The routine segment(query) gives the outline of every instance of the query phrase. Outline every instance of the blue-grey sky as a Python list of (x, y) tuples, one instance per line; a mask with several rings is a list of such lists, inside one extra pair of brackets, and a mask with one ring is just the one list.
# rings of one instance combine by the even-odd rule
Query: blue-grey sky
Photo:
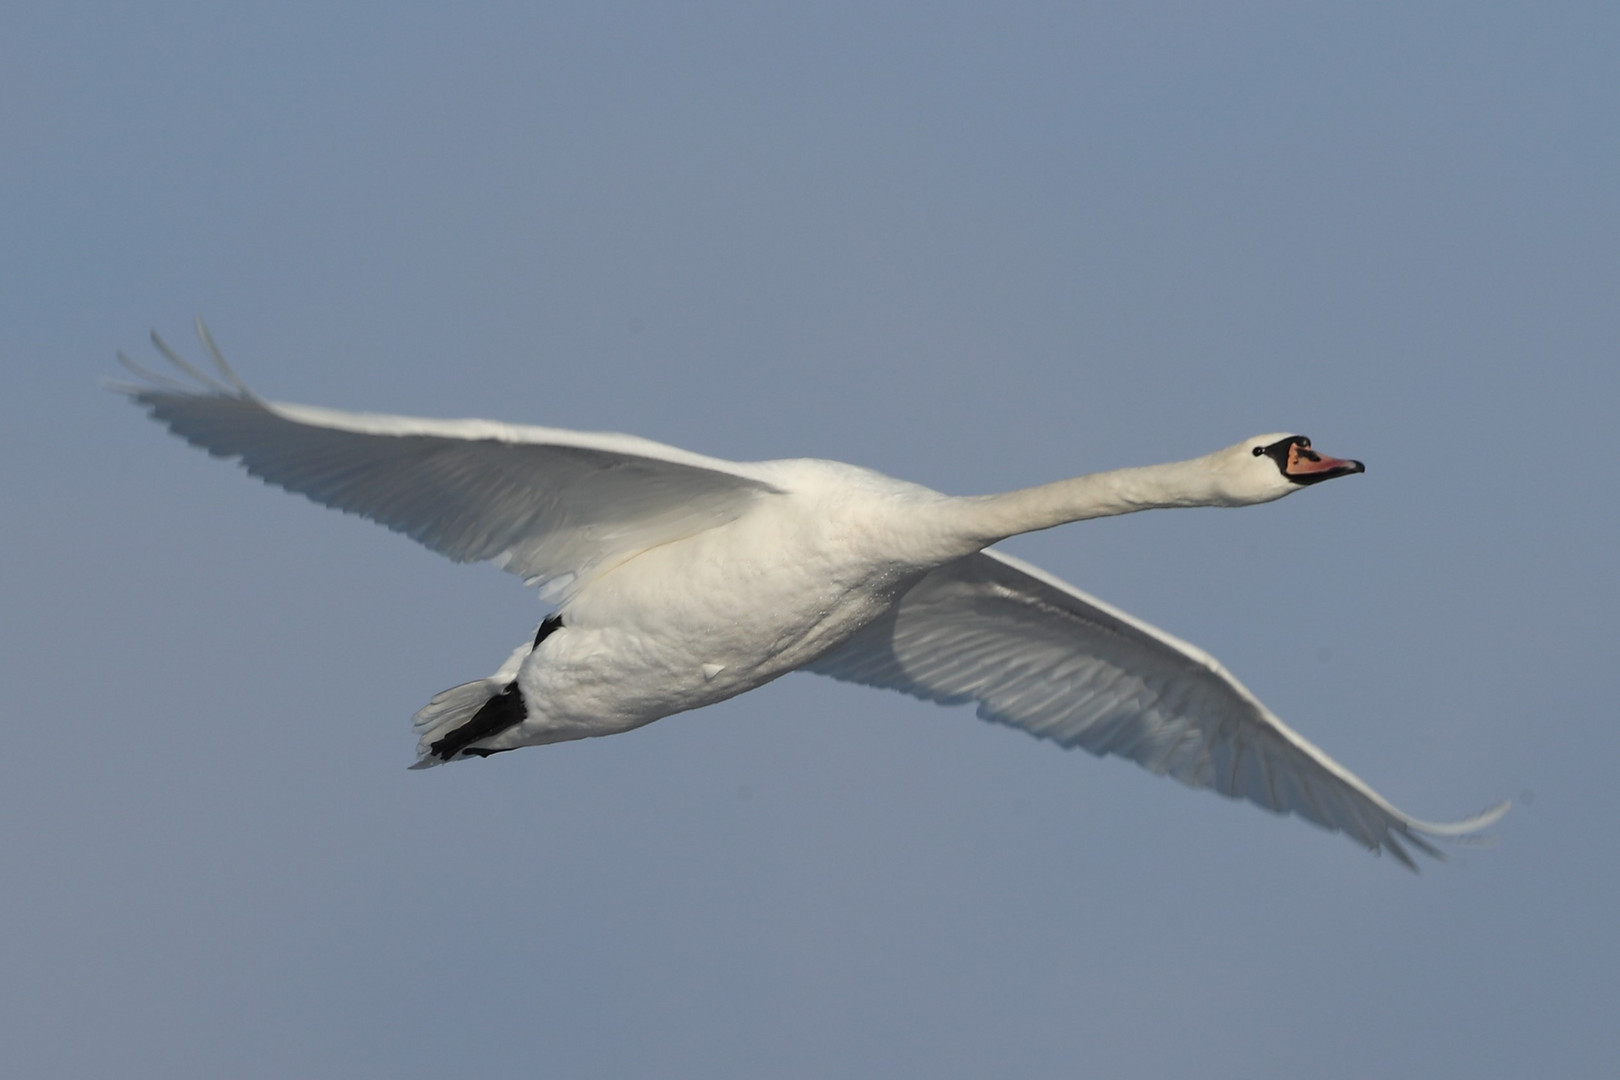
[[(0, 11), (0, 490), (6, 562), (0, 606), (6, 752), (0, 760), (0, 1042), (7, 1075), (35, 1077), (1439, 1077), (1608, 1075), (1619, 1053), (1618, 934), (1615, 412), (1620, 331), (1620, 10), (1611, 4), (121, 4), (61, 1)], [(915, 701), (804, 676), (626, 735), (414, 773), (409, 716), (438, 689), (490, 673), (544, 613), (514, 578), (451, 564), (379, 528), (266, 488), (170, 437), (99, 384), (154, 326), (192, 354), (195, 312), (265, 396), (349, 408), (628, 431), (725, 458), (832, 456), (960, 494), (1199, 454), (1261, 431), (1298, 430), (1369, 471), (1261, 508), (1151, 513), (1020, 538), (1008, 549), (1214, 653), (1289, 722), (1414, 815), (1449, 819), (1518, 798), (1494, 839), (1414, 876), (1336, 836)]]

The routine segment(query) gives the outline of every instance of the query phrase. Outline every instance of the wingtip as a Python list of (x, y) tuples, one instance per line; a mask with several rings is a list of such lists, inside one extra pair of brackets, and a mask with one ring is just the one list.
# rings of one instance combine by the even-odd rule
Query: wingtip
[[(119, 364), (158, 389), (195, 395), (200, 389), (217, 395), (253, 401), (260, 400), (227, 362), (204, 321), (199, 315), (195, 320), (196, 332), (214, 368), (214, 374), (199, 368), (188, 361), (154, 329), (148, 333), (153, 347), (177, 371), (188, 378), (189, 382), (155, 371), (135, 362), (122, 352), (116, 353)], [(137, 386), (137, 393), (152, 387)]]
[(150, 369), (136, 362), (120, 349), (115, 354), (117, 362), (140, 381), (135, 383), (127, 383), (109, 379), (104, 380), (104, 384), (110, 389), (136, 397), (155, 389), (186, 393), (194, 393), (194, 388), (180, 381)]
[(256, 397), (226, 360), (221, 349), (217, 345), (206, 323), (201, 315), (195, 315), (194, 320), (196, 332), (203, 346), (222, 377), (241, 395), (248, 398)]
[(1504, 816), (1512, 806), (1512, 800), (1507, 798), (1473, 817), (1455, 822), (1438, 823), (1415, 821), (1410, 823), (1413, 829), (1431, 836), (1449, 838), (1465, 837), (1483, 830), (1494, 824)]

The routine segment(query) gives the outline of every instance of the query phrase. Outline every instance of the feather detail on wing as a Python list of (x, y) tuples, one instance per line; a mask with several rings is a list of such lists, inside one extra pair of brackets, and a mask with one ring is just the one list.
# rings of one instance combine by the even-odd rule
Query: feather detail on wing
[(155, 346), (189, 382), (151, 372), (119, 356), (144, 383), (117, 386), (174, 433), (216, 456), (238, 459), (250, 474), (331, 507), (372, 519), (458, 562), (492, 561), (563, 599), (592, 575), (642, 551), (737, 518), (757, 498), (779, 491), (744, 467), (628, 435), (580, 432), (477, 420), (446, 421), (350, 412), (264, 401), (252, 393), (230, 369), (199, 321), (198, 332), (218, 371), (199, 371), (153, 334)]
[(1309, 820), (1416, 868), (1404, 845), (1441, 857), (1425, 838), (1465, 835), (1490, 825), (1509, 807), (1506, 802), (1466, 821), (1441, 825), (1408, 817), (1312, 744), (1287, 727), (1209, 655), (1010, 556), (988, 550), (936, 569), (905, 594), (895, 608), (836, 650), (807, 665), (807, 670), (866, 685), (893, 689), (942, 704), (978, 703), (978, 715), (1075, 749), (1130, 758), (1157, 774)]

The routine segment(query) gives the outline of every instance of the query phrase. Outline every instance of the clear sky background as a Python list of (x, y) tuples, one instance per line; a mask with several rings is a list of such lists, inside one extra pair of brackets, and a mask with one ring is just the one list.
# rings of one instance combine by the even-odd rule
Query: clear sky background
[[(0, 669), (6, 749), (0, 760), (0, 1072), (20, 1077), (1593, 1077), (1620, 1059), (1615, 423), (1620, 312), (1620, 9), (1612, 4), (763, 4), (57, 3), (0, 10), (0, 536)], [(99, 383), (153, 326), (193, 355), (196, 312), (264, 396), (338, 407), (627, 431), (726, 458), (837, 457), (964, 495), (1202, 453), (1262, 431), (1297, 430), (1369, 471), (1261, 508), (1152, 513), (1027, 536), (1007, 549), (1213, 652), (1282, 716), (1410, 813), (1443, 820), (1518, 799), (1493, 838), (1415, 876), (1337, 836), (919, 702), (805, 676), (626, 735), (414, 773), (409, 716), (440, 688), (488, 674), (545, 614), (514, 578), (447, 562), (377, 527), (266, 488), (168, 436)]]

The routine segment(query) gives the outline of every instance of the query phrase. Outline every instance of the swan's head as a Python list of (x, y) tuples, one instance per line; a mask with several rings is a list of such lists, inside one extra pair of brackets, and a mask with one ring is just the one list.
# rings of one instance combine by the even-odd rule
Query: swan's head
[(1364, 472), (1366, 467), (1359, 461), (1333, 458), (1313, 450), (1310, 439), (1297, 434), (1275, 433), (1255, 437), (1211, 455), (1223, 494), (1237, 504), (1250, 504), (1274, 500), (1304, 487), (1337, 477)]

